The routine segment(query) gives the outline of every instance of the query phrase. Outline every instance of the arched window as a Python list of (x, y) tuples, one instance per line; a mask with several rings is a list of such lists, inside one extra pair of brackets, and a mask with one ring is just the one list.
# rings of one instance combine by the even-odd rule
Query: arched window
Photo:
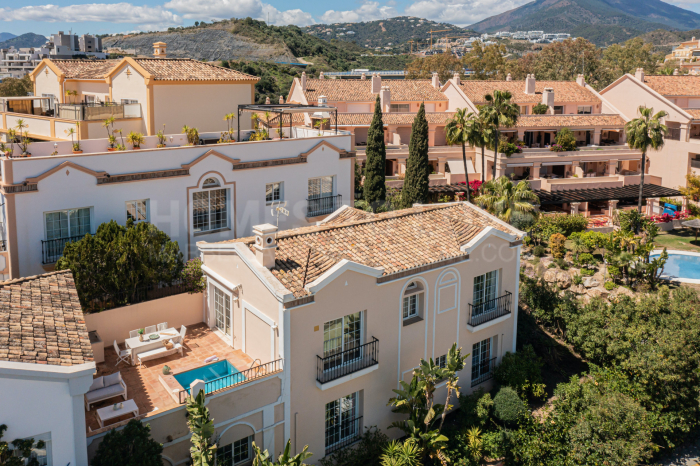
[(424, 306), (424, 300), (425, 290), (422, 283), (417, 281), (412, 281), (406, 288), (404, 292), (402, 306), (402, 315), (404, 320), (418, 318), (422, 317)]
[(204, 181), (203, 186), (203, 188), (208, 188), (219, 187), (220, 185), (219, 181), (215, 178), (211, 177), (213, 178), (208, 178)]

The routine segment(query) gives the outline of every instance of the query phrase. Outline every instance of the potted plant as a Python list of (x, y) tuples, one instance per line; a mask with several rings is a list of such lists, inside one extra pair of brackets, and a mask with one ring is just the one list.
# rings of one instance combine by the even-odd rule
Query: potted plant
[[(121, 129), (114, 129), (112, 134), (116, 133), (120, 135), (121, 144), (120, 144), (116, 146), (116, 150), (125, 150), (125, 144), (123, 136), (122, 131)], [(119, 147), (121, 146), (122, 148), (120, 149)]]
[(10, 144), (9, 150), (5, 153), (8, 157), (12, 157), (14, 153), (14, 145), (16, 138), (16, 133), (15, 129), (11, 128), (10, 127), (7, 131), (7, 138)]
[(108, 145), (109, 143), (108, 151), (115, 151), (116, 139), (114, 135), (113, 125), (115, 121), (115, 117), (111, 116), (105, 120), (102, 125), (106, 130), (108, 134)]
[(164, 365), (163, 369), (162, 370), (163, 375), (169, 375), (170, 373), (171, 368), (167, 365)]
[(186, 125), (184, 125), (182, 130), (183, 134), (185, 134), (187, 138), (188, 144), (186, 145), (190, 145), (194, 146), (198, 144), (199, 140), (199, 134), (197, 128), (191, 128)]
[(17, 119), (17, 125), (19, 140), (18, 144), (22, 156), (25, 157), (31, 156), (31, 153), (28, 152), (28, 147), (31, 143), (28, 131), (22, 131), (26, 128), (28, 128), (28, 125), (24, 123), (24, 119)]
[(145, 139), (142, 133), (134, 133), (132, 130), (127, 136), (127, 142), (131, 144), (133, 149), (135, 150), (140, 149), (140, 145), (144, 143)]
[(158, 148), (162, 148), (166, 146), (165, 141), (166, 143), (166, 137), (164, 133), (165, 129), (165, 125), (164, 123), (163, 128), (163, 129), (158, 131), (157, 134), (158, 142), (157, 146)]
[(79, 126), (79, 122), (76, 122), (76, 128), (71, 127), (67, 130), (64, 130), (64, 133), (70, 136), (72, 142), (73, 154), (81, 154), (82, 150), (80, 144), (79, 139), (78, 137), (77, 143), (74, 139), (74, 137), (77, 133), (77, 131), (76, 131)]
[(8, 157), (12, 154), (9, 154), (9, 150), (5, 142), (0, 141), (0, 154), (1, 154)]
[(144, 341), (144, 335), (145, 329), (143, 328), (139, 328), (138, 331), (140, 341)]

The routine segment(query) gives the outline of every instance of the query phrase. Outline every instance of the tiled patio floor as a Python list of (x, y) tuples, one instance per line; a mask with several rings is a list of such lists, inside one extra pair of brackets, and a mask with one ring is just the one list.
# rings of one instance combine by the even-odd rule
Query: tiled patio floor
[[(217, 355), (219, 360), (228, 359), (235, 367), (241, 371), (249, 368), (253, 362), (252, 358), (240, 350), (235, 350), (210, 330), (205, 323), (188, 327), (185, 342), (184, 357), (177, 354), (147, 362), (146, 367), (132, 366), (122, 362), (115, 368), (117, 358), (114, 349), (110, 347), (105, 349), (105, 362), (97, 364), (97, 377), (111, 374), (120, 371), (127, 386), (127, 398), (135, 401), (139, 409), (139, 413), (156, 414), (174, 408), (178, 406), (170, 396), (158, 378), (162, 373), (163, 366), (168, 365), (174, 373), (194, 368), (203, 365), (206, 358), (213, 355)], [(86, 425), (94, 431), (100, 428), (96, 416), (96, 410), (124, 400), (122, 397), (116, 397), (92, 405), (89, 412), (86, 412)], [(107, 421), (107, 426), (132, 417), (130, 414)]]

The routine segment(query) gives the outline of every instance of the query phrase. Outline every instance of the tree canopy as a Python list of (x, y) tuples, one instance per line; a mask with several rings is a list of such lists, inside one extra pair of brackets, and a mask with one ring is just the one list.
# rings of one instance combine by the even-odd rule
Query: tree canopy
[(143, 424), (138, 420), (132, 420), (121, 430), (112, 429), (105, 437), (99, 445), (95, 456), (90, 463), (94, 466), (162, 466), (163, 462), (161, 456), (163, 449), (162, 445), (151, 438), (149, 424)]
[(363, 196), (365, 201), (374, 209), (375, 209), (386, 200), (386, 185), (385, 181), (386, 161), (386, 149), (384, 141), (384, 133), (380, 100), (378, 96), (375, 103), (374, 115), (369, 128), (368, 133), (366, 151), (366, 155), (365, 178), (363, 188)]
[(4, 78), (0, 84), (0, 97), (17, 97), (26, 96), (33, 91), (33, 85), (28, 75), (25, 75), (22, 79), (12, 78)]
[(402, 204), (404, 208), (409, 208), (415, 203), (423, 203), (427, 202), (428, 196), (429, 174), (430, 168), (428, 156), (428, 147), (429, 129), (425, 114), (424, 104), (422, 102), (413, 123), (409, 146), (409, 157), (408, 155), (405, 177), (402, 192)]

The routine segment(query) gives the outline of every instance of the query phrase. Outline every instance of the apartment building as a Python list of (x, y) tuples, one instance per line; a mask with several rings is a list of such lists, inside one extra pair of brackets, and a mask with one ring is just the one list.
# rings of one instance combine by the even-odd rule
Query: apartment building
[(691, 40), (682, 42), (677, 46), (668, 54), (664, 57), (664, 62), (673, 61), (677, 60), (681, 62), (693, 60), (700, 56), (700, 41), (693, 36)]
[(614, 104), (631, 118), (638, 117), (638, 106), (645, 106), (653, 108), (655, 112), (664, 111), (668, 114), (663, 121), (669, 129), (664, 146), (660, 151), (649, 150), (647, 154), (648, 162), (648, 173), (662, 178), (664, 187), (674, 188), (688, 185), (685, 176), (689, 173), (700, 174), (700, 75), (679, 75), (667, 76), (645, 75), (644, 70), (638, 69), (634, 75), (626, 74), (601, 91), (601, 95)]
[[(158, 148), (158, 137), (149, 136), (139, 150), (109, 151), (107, 139), (82, 140), (82, 154), (72, 154), (71, 141), (33, 143), (31, 157), (1, 157), (2, 179), (0, 192), (3, 208), (0, 272), (6, 279), (33, 275), (52, 270), (66, 243), (78, 240), (88, 233), (94, 234), (100, 224), (114, 220), (123, 225), (130, 219), (151, 222), (177, 242), (186, 259), (197, 256), (196, 241), (219, 241), (251, 235), (253, 225), (270, 222), (284, 229), (302, 227), (322, 219), (342, 205), (353, 201), (354, 161), (350, 135), (342, 132), (325, 134), (293, 127), (284, 139), (190, 146), (183, 134), (166, 134), (166, 147)], [(288, 215), (278, 214), (274, 207), (285, 204)], [(242, 131), (242, 140), (249, 139), (249, 131)]]
[[(440, 363), (453, 343), (457, 343), (469, 357), (459, 379), (463, 394), (480, 387), (489, 388), (494, 369), (506, 351), (515, 351), (520, 249), (523, 233), (467, 202), (423, 206), (377, 215), (344, 206), (318, 225), (285, 232), (270, 224), (255, 225), (252, 237), (222, 242), (198, 242), (207, 278), (206, 305), (207, 325), (224, 341), (263, 363), (284, 359), (284, 371), (280, 412), (274, 420), (283, 420), (282, 438), (291, 440), (295, 453), (308, 444), (313, 465), (321, 458), (356, 441), (366, 426), (376, 426), (395, 438), (400, 432), (385, 429), (401, 416), (392, 413), (386, 403), (401, 380), (409, 381), (421, 358), (432, 358)], [(445, 397), (445, 384), (439, 384), (436, 397)]]
[[(365, 149), (368, 131), (373, 115), (376, 98), (380, 97), (385, 129), (385, 140), (387, 152), (386, 174), (390, 181), (395, 180), (405, 172), (412, 125), (421, 103), (425, 104), (426, 117), (429, 124), (429, 158), (433, 173), (434, 182), (445, 182), (446, 165), (451, 161), (460, 162), (453, 167), (461, 173), (461, 181), (464, 181), (464, 169), (458, 167), (462, 159), (461, 148), (446, 145), (445, 124), (454, 114), (448, 111), (449, 100), (440, 90), (438, 75), (434, 73), (431, 80), (407, 80), (385, 79), (377, 74), (362, 73), (360, 79), (346, 80), (326, 79), (322, 72), (317, 80), (308, 78), (303, 72), (301, 78), (294, 79), (286, 101), (294, 103), (330, 105), (338, 109), (337, 127), (353, 134), (359, 163), (365, 161)], [(295, 125), (312, 127), (326, 118), (332, 128), (336, 123), (332, 114), (327, 117), (307, 115), (294, 120)], [(469, 173), (476, 177), (472, 166)]]
[[(228, 125), (223, 116), (236, 111), (238, 105), (252, 103), (254, 99), (254, 85), (260, 78), (192, 59), (167, 59), (165, 43), (155, 43), (153, 58), (126, 58), (119, 60), (63, 60), (45, 59), (29, 74), (34, 86), (34, 97), (0, 98), (0, 135), (17, 126), (18, 120), (23, 120), (30, 137), (37, 140), (52, 141), (71, 140), (66, 131), (77, 126), (78, 135), (82, 140), (100, 137), (106, 134), (101, 124), (109, 117), (114, 117), (126, 135), (131, 131), (152, 135), (163, 129), (168, 133), (178, 132), (184, 125), (197, 128), (203, 132), (218, 132), (227, 130)], [(241, 129), (250, 129), (250, 120), (241, 122)]]
[(0, 392), (6, 396), (0, 397), (0, 410), (2, 421), (8, 428), (3, 437), (3, 441), (31, 438), (45, 443), (44, 448), (34, 448), (31, 455), (42, 465), (74, 465), (87, 466), (86, 426), (84, 412), (84, 396), (93, 382), (93, 377), (96, 367), (85, 321), (71, 273), (63, 271), (44, 274), (0, 283)]
[(49, 49), (45, 47), (16, 48), (12, 47), (5, 49), (0, 49), (0, 78), (22, 78), (36, 68), (43, 59), (49, 57)]

